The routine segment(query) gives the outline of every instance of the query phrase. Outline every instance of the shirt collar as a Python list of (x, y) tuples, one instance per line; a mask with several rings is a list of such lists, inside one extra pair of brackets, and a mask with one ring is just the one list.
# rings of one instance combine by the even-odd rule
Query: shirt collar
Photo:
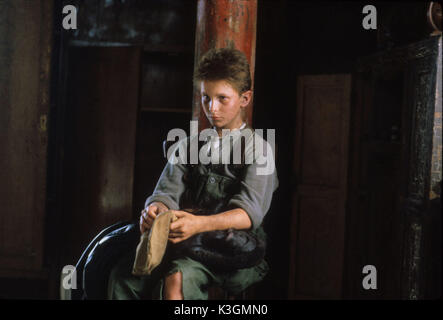
[[(240, 130), (246, 127), (246, 122), (243, 122), (241, 126), (239, 128), (231, 129), (234, 130), (238, 130), (236, 129)], [(213, 126), (213, 129), (216, 130), (216, 128), (217, 127)]]

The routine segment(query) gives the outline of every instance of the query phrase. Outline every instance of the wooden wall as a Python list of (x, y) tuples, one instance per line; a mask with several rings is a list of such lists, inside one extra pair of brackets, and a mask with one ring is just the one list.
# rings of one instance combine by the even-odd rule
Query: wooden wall
[(46, 277), (43, 262), (46, 198), (46, 179), (49, 103), (50, 56), (52, 48), (51, 36), (52, 32), (52, 1), (25, 1), (8, 0), (0, 2), (0, 158), (0, 277)]

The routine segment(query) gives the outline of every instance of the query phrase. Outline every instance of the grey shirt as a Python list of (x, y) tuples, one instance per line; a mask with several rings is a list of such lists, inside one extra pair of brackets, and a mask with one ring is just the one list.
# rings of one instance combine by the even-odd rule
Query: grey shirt
[[(228, 203), (229, 207), (237, 207), (245, 210), (252, 222), (252, 230), (257, 229), (261, 225), (264, 218), (270, 207), (273, 193), (278, 188), (278, 183), (277, 172), (275, 167), (273, 147), (267, 142), (256, 132), (248, 127), (231, 131), (231, 136), (232, 134), (235, 147), (237, 144), (241, 135), (246, 138), (245, 146), (246, 164), (245, 172), (240, 182), (239, 192), (233, 195)], [(189, 168), (184, 164), (187, 159), (181, 158), (174, 162), (170, 157), (159, 179), (152, 195), (148, 197), (145, 203), (145, 207), (154, 202), (161, 202), (166, 205), (169, 209), (176, 210), (180, 210), (180, 199), (185, 190), (185, 185), (183, 181), (183, 176)], [(214, 154), (220, 155), (218, 160), (222, 165), (222, 174), (235, 179), (236, 175), (223, 160), (223, 159), (222, 152), (215, 152), (220, 150), (230, 141), (224, 135), (223, 138), (217, 138), (205, 144), (202, 149), (207, 150), (209, 155)], [(198, 139), (198, 137), (190, 137), (192, 138), (183, 139), (176, 144), (175, 151), (193, 139)], [(199, 165), (198, 169), (202, 173), (206, 173), (208, 169), (203, 165)], [(230, 148), (228, 153), (233, 152), (233, 148)]]

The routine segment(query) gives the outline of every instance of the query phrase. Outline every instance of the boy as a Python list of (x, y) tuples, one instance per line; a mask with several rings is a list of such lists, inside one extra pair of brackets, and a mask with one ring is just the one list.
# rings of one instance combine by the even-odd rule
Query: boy
[[(150, 230), (156, 215), (171, 209), (179, 220), (171, 223), (169, 237), (169, 246), (173, 246), (201, 232), (230, 229), (250, 230), (260, 237), (265, 238), (261, 225), (264, 217), (270, 206), (273, 192), (279, 187), (271, 148), (258, 134), (248, 135), (243, 133), (250, 129), (243, 120), (244, 112), (252, 97), (250, 69), (246, 57), (239, 50), (224, 48), (210, 50), (203, 56), (196, 69), (193, 83), (200, 89), (203, 110), (220, 138), (211, 144), (204, 144), (213, 156), (226, 145), (226, 129), (234, 134), (234, 145), (236, 137), (243, 136), (247, 138), (246, 146), (243, 154), (254, 160), (237, 165), (220, 161), (215, 163), (191, 165), (181, 162), (173, 164), (168, 161), (151, 196), (146, 200), (146, 204), (140, 218), (140, 229), (142, 233)], [(168, 299), (207, 299), (207, 288), (212, 284), (217, 284), (233, 294), (238, 293), (254, 283), (261, 281), (268, 271), (268, 264), (263, 260), (254, 267), (239, 269), (232, 272), (222, 272), (214, 271), (203, 263), (186, 257), (173, 258), (171, 262), (165, 254), (164, 261), (149, 277), (134, 277), (130, 273), (133, 256), (120, 263), (112, 270), (108, 287), (109, 298), (114, 299), (141, 298)], [(254, 157), (250, 157), (255, 151), (252, 141), (260, 140), (267, 148), (266, 160), (272, 162), (272, 170), (264, 174), (257, 174), (260, 161)], [(184, 210), (189, 207), (197, 208), (207, 214), (194, 214)]]

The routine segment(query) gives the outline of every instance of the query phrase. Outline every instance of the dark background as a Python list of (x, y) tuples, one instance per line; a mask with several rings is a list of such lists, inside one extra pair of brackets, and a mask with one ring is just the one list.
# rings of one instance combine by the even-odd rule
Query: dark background
[[(55, 1), (51, 21), (53, 30), (51, 59), (50, 102), (47, 150), (45, 184), (46, 206), (42, 215), (44, 244), (41, 250), (43, 270), (36, 276), (32, 271), (7, 273), (0, 280), (0, 298), (57, 298), (59, 273), (63, 265), (75, 263), (87, 243), (104, 227), (120, 220), (136, 219), (147, 197), (151, 194), (165, 163), (162, 153), (162, 143), (171, 128), (182, 128), (188, 131), (191, 113), (196, 14), (196, 1), (112, 1), (110, 6), (98, 1), (66, 1), (78, 6), (78, 31), (61, 30), (61, 9), (65, 2)], [(291, 223), (294, 213), (293, 194), (296, 183), (292, 170), (297, 156), (295, 149), (297, 96), (297, 77), (304, 75), (355, 74), (359, 59), (427, 39), (431, 31), (426, 22), (426, 2), (377, 2), (378, 30), (364, 30), (361, 25), (364, 2), (307, 2), (258, 0), (253, 128), (276, 128), (276, 164), (280, 184), (264, 222), (269, 238), (267, 258), (271, 268), (265, 280), (254, 288), (250, 298), (263, 299), (288, 299), (292, 235), (295, 231)], [(346, 214), (349, 227), (346, 232), (344, 269), (338, 271), (349, 273), (343, 280), (342, 298), (399, 298), (403, 296), (401, 282), (402, 269), (389, 271), (398, 275), (396, 284), (372, 295), (355, 289), (352, 276), (361, 282), (361, 273), (347, 270), (360, 265), (352, 250), (356, 234), (364, 230), (354, 207), (350, 206)], [(371, 230), (382, 228), (387, 218), (381, 214), (367, 227), (368, 237), (360, 242), (363, 255), (380, 255), (380, 264), (390, 264), (391, 251), (377, 251), (374, 246), (382, 250), (389, 239), (372, 242)], [(392, 81), (393, 86), (378, 98), (384, 105), (376, 116), (382, 119), (398, 117), (402, 110), (388, 107), (403, 98), (403, 85), (395, 87), (403, 78), (403, 73)], [(439, 269), (441, 258), (430, 255), (431, 274), (429, 280), (435, 287), (421, 297), (434, 298), (439, 295)], [(360, 128), (352, 126), (357, 115), (354, 101), (351, 105), (349, 144), (350, 148), (349, 175), (355, 164), (352, 160), (358, 144), (353, 144), (353, 137)], [(396, 192), (405, 181), (391, 178), (392, 170), (387, 169), (387, 181), (395, 180), (389, 190), (394, 198), (399, 196)], [(440, 230), (430, 232), (434, 238), (429, 250), (438, 253)], [(4, 15), (33, 9), (12, 5)], [(352, 199), (353, 185), (350, 181), (348, 198)], [(381, 180), (374, 182), (371, 188), (378, 188)], [(315, 298), (329, 298), (321, 295), (311, 294)], [(389, 200), (380, 200), (382, 204), (390, 205)], [(352, 100), (357, 95), (352, 86)], [(402, 229), (388, 228), (402, 234)], [(103, 167), (106, 162), (114, 167)]]

